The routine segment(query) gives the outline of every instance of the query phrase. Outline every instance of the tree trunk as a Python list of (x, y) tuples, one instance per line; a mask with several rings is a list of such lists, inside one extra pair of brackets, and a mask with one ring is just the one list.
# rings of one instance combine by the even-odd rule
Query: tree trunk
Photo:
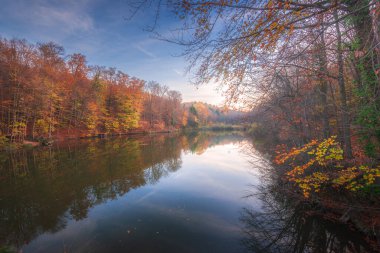
[(324, 34), (324, 27), (322, 27), (321, 35), (321, 39), (318, 52), (317, 53), (318, 60), (320, 73), (320, 84), (319, 91), (320, 95), (321, 103), (323, 107), (322, 114), (323, 134), (324, 138), (328, 138), (330, 135), (329, 117), (328, 112), (327, 96), (328, 86), (327, 75), (328, 77), (327, 59), (326, 48)]
[(352, 158), (351, 138), (350, 128), (349, 109), (347, 103), (347, 98), (345, 86), (344, 73), (344, 67), (342, 47), (342, 41), (338, 18), (339, 19), (337, 8), (334, 12), (335, 25), (337, 38), (337, 53), (338, 75), (338, 80), (341, 104), (342, 124), (343, 143), (344, 153), (346, 158)]
[[(374, 39), (374, 49), (377, 61), (376, 64), (380, 64), (380, 32), (379, 28), (380, 18), (380, 14), (378, 13), (380, 10), (380, 4), (379, 2), (375, 0), (371, 0), (370, 2), (370, 6), (371, 6), (369, 11), (371, 18), (372, 24), (372, 31)], [(376, 68), (375, 71), (377, 78), (378, 86), (380, 86), (380, 66), (377, 66), (377, 70)]]

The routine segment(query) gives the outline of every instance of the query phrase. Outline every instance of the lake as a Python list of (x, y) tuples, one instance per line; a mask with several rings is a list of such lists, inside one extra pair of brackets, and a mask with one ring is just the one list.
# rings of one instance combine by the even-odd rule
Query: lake
[[(224, 253), (245, 252), (286, 252), (284, 247), (295, 248), (296, 244), (286, 244), (294, 235), (285, 233), (290, 221), (296, 217), (296, 225), (308, 219), (299, 212), (300, 208), (285, 200), (283, 193), (273, 193), (268, 183), (272, 179), (264, 172), (272, 169), (269, 161), (254, 148), (251, 139), (239, 133), (193, 133), (185, 135), (163, 135), (84, 140), (59, 143), (52, 147), (45, 147), (0, 154), (0, 244), (3, 252), (212, 252)], [(342, 227), (329, 228), (329, 223), (321, 223), (319, 219), (314, 219), (321, 232), (316, 236), (321, 239), (320, 245), (309, 235), (302, 243), (302, 251), (331, 243), (338, 244), (346, 250), (351, 244), (365, 252), (367, 242), (355, 233)], [(304, 222), (297, 235), (316, 229), (308, 223)], [(334, 235), (334, 239), (327, 242), (319, 234)], [(277, 231), (283, 236), (279, 237)]]

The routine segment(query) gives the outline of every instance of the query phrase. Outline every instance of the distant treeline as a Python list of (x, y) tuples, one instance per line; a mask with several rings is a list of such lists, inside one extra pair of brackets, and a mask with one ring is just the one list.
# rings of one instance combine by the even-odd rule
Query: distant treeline
[(26, 138), (35, 139), (41, 137), (74, 137), (95, 135), (100, 133), (111, 134), (126, 133), (132, 130), (167, 130), (185, 127), (189, 124), (193, 127), (218, 121), (226, 122), (231, 120), (235, 115), (203, 103), (193, 103), (189, 106), (182, 104), (181, 94), (155, 82), (149, 82), (133, 77), (114, 68), (108, 68), (100, 66), (89, 66), (84, 55), (76, 53), (69, 55), (65, 55), (63, 47), (51, 42), (45, 43), (31, 44), (24, 40), (12, 39), (14, 40), (0, 39), (0, 136), (6, 136), (12, 141), (22, 141)]

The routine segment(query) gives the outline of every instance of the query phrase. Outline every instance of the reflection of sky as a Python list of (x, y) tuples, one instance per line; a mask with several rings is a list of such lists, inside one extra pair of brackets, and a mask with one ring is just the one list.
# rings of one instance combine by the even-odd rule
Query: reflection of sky
[[(142, 30), (148, 26), (153, 24), (155, 8), (148, 9), (143, 13), (138, 14), (133, 20), (127, 20), (130, 8), (127, 0), (117, 0), (113, 1), (101, 0), (68, 0), (64, 1), (54, 0), (1, 0), (0, 17), (0, 35), (9, 38), (24, 38), (33, 43), (53, 41), (65, 47), (68, 54), (79, 52), (87, 55), (89, 64), (94, 65), (103, 65), (120, 69), (129, 74), (148, 81), (155, 80), (162, 84), (168, 85), (172, 89), (179, 90), (183, 95), (185, 101), (202, 101), (212, 103), (219, 103), (223, 100), (214, 92), (215, 85), (211, 85), (197, 89), (188, 84), (188, 79), (184, 73), (186, 65), (184, 58), (172, 56), (181, 54), (182, 48), (173, 44), (153, 39), (150, 33)], [(178, 25), (172, 14), (166, 10), (162, 10), (158, 30), (163, 34), (167, 34)]]
[(187, 153), (182, 155), (182, 166), (179, 170), (161, 178), (156, 184), (148, 185), (132, 190), (125, 195), (116, 200), (110, 200), (93, 208), (89, 213), (88, 218), (75, 222), (70, 220), (66, 228), (54, 234), (44, 234), (25, 248), (25, 252), (29, 250), (48, 251), (58, 245), (64, 245), (69, 249), (81, 251), (101, 252), (107, 249), (108, 252), (129, 249), (135, 252), (205, 252), (207, 248), (217, 249), (217, 252), (240, 252), (241, 226), (238, 219), (242, 208), (248, 206), (259, 209), (259, 201), (243, 198), (247, 193), (251, 193), (252, 189), (249, 185), (258, 185), (259, 179), (252, 171), (247, 157), (240, 153), (238, 144), (229, 144), (211, 147), (201, 155)]

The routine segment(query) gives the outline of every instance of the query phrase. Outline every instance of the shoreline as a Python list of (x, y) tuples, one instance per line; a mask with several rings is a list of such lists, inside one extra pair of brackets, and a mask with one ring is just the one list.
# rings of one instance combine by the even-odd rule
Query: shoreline
[(111, 133), (107, 134), (105, 133), (101, 133), (90, 135), (85, 136), (81, 135), (74, 136), (72, 135), (70, 136), (54, 135), (50, 138), (40, 137), (40, 140), (37, 139), (27, 138), (22, 142), (18, 143), (17, 142), (13, 142), (8, 143), (3, 147), (0, 150), (11, 151), (20, 149), (25, 148), (33, 148), (51, 146), (55, 143), (59, 143), (67, 141), (81, 140), (92, 139), (105, 139), (120, 136), (139, 136), (159, 134), (163, 134), (178, 133), (184, 130), (180, 129), (174, 129), (172, 130), (152, 130), (132, 131), (124, 133)]
[(51, 146), (55, 143), (59, 143), (67, 141), (81, 140), (92, 139), (104, 139), (121, 136), (140, 136), (160, 134), (183, 133), (196, 131), (205, 132), (209, 131), (214, 132), (223, 132), (240, 131), (245, 132), (248, 130), (244, 127), (230, 126), (209, 126), (211, 127), (187, 128), (168, 129), (158, 130), (133, 130), (128, 132), (122, 133), (100, 133), (88, 135), (66, 135), (57, 133), (50, 138), (44, 137), (40, 137), (36, 139), (27, 138), (22, 142), (19, 143), (15, 142), (11, 143), (7, 143), (2, 149), (3, 150), (10, 151), (25, 148), (34, 148), (47, 146)]

